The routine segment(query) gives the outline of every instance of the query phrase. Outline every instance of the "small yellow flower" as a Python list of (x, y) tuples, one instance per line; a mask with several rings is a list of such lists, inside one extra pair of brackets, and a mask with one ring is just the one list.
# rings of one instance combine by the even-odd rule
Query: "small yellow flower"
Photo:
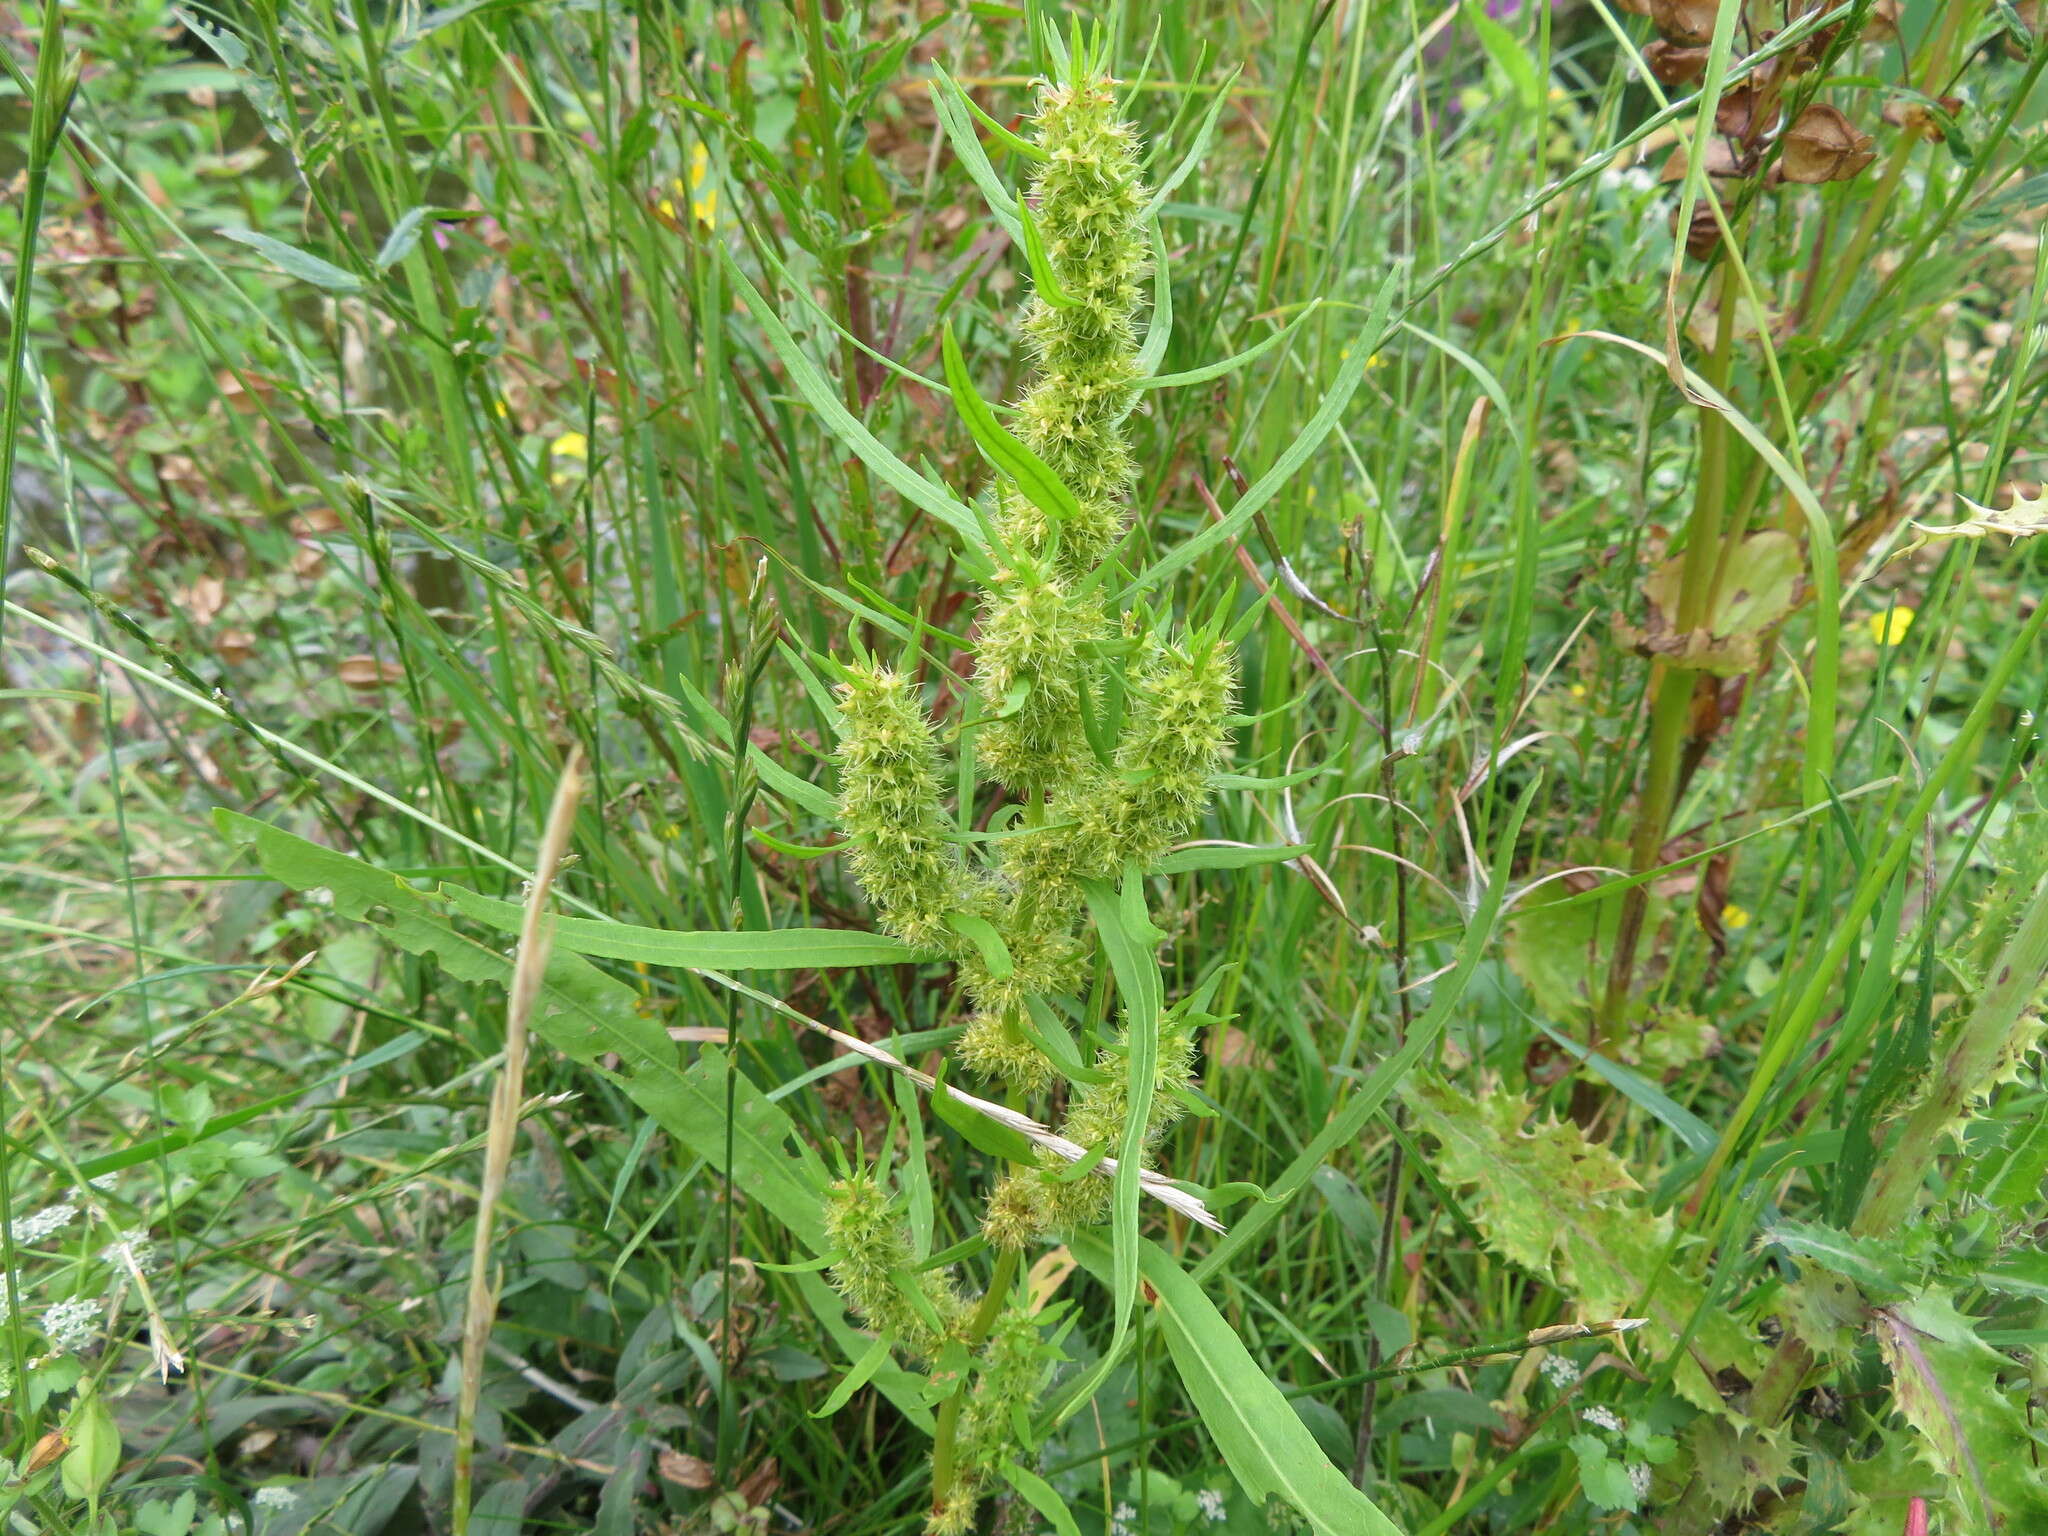
[(1730, 901), (1722, 908), (1721, 919), (1723, 928), (1727, 930), (1737, 930), (1747, 927), (1751, 921), (1751, 915), (1744, 908)]
[(1883, 646), (1894, 646), (1900, 643), (1910, 631), (1915, 618), (1915, 610), (1909, 606), (1897, 605), (1882, 613), (1872, 613), (1866, 622), (1874, 641)]
[(696, 221), (707, 230), (715, 227), (718, 192), (715, 186), (706, 186), (710, 165), (709, 149), (700, 141), (692, 146), (687, 189), (680, 180), (673, 185), (677, 195), (688, 195), (692, 214)]
[(494, 407), (497, 415), (501, 418), (505, 418), (509, 416), (509, 408), (506, 402), (502, 399), (498, 399), (494, 401)]
[[(583, 461), (588, 459), (588, 441), (586, 436), (580, 432), (568, 431), (556, 438), (550, 445), (550, 454), (554, 459)], [(553, 471), (549, 478), (551, 484), (558, 486), (568, 483), (574, 476), (567, 467)]]
[(1583, 699), (1587, 693), (1585, 685), (1581, 683), (1572, 683), (1569, 688), (1570, 695), (1576, 699)]

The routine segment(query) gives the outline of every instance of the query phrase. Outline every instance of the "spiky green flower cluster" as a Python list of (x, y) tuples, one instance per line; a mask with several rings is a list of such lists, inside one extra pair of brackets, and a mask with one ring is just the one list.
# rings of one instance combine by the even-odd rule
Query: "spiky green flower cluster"
[[(1108, 1179), (1090, 1174), (1075, 1177), (1073, 1168), (1051, 1152), (1041, 1151), (1038, 1171), (1013, 1171), (999, 1183), (984, 1217), (983, 1233), (995, 1246), (1018, 1246), (1043, 1232), (1091, 1225), (1106, 1218), (1112, 1185)], [(1101, 1148), (1115, 1156), (1131, 1111), (1127, 1073), (1122, 1059), (1105, 1049), (1095, 1062), (1100, 1078), (1077, 1088), (1060, 1133), (1091, 1152)], [(1192, 1082), (1195, 1059), (1195, 1036), (1185, 1020), (1170, 1018), (1162, 1022), (1150, 1105), (1142, 1144), (1147, 1153), (1185, 1110), (1180, 1095)]]
[[(1065, 302), (1041, 292), (1030, 301), (1023, 323), (1040, 375), (1019, 406), (1020, 436), (1076, 496), (1081, 513), (1058, 529), (1057, 565), (1070, 577), (1091, 571), (1121, 535), (1137, 468), (1123, 425), (1137, 398), (1136, 320), (1149, 259), (1142, 218), (1150, 196), (1140, 177), (1137, 135), (1118, 115), (1113, 81), (1098, 75), (1042, 89), (1036, 116), (1038, 143), (1046, 156), (1030, 188), (1046, 253)], [(1045, 512), (1011, 495), (1002, 532), (1009, 546), (1036, 555), (1053, 540)]]
[[(908, 681), (873, 664), (850, 669), (840, 691), (842, 810), (857, 876), (890, 931), (925, 950), (957, 960), (974, 1011), (957, 1050), (969, 1069), (1029, 1094), (1050, 1085), (1053, 1068), (1029, 1037), (1028, 999), (1068, 989), (1082, 973), (1082, 881), (1115, 878), (1133, 861), (1147, 866), (1196, 822), (1227, 746), (1232, 679), (1228, 650), (1212, 639), (1174, 643), (1113, 625), (1086, 579), (1122, 532), (1135, 470), (1123, 424), (1136, 399), (1138, 286), (1147, 264), (1136, 134), (1117, 117), (1113, 81), (1093, 69), (1041, 88), (1037, 125), (1044, 157), (1031, 190), (1058, 292), (1034, 295), (1024, 325), (1040, 371), (1018, 410), (1019, 436), (1072, 490), (1081, 513), (1056, 524), (1007, 482), (999, 486), (998, 535), (1006, 563), (989, 581), (979, 617), (975, 679), (984, 723), (976, 737), (977, 764), (1024, 803), (1024, 818), (984, 865), (969, 862), (948, 829), (945, 777), (931, 724)], [(1104, 711), (1101, 667), (1123, 665), (1128, 702), (1116, 743), (1099, 754), (1086, 725)], [(947, 919), (961, 911), (991, 921), (1008, 946), (1013, 968), (1002, 974)], [(1136, 645), (1137, 661), (1113, 660)]]
[(1044, 1386), (1051, 1354), (1032, 1315), (1015, 1307), (997, 1318), (978, 1358), (978, 1376), (961, 1421), (956, 1479), (945, 1506), (935, 1512), (928, 1528), (932, 1536), (959, 1536), (971, 1529), (975, 1497), (999, 1475), (1002, 1464), (1016, 1455), (1018, 1410), (1027, 1410)]
[[(969, 1305), (939, 1272), (915, 1272), (912, 1246), (888, 1195), (872, 1175), (861, 1171), (838, 1181), (829, 1188), (824, 1214), (827, 1240), (835, 1259), (828, 1272), (831, 1283), (869, 1325), (913, 1355), (937, 1364), (943, 1352), (969, 1347)], [(961, 1536), (970, 1529), (977, 1501), (1002, 1464), (1016, 1454), (1018, 1418), (1038, 1396), (1054, 1354), (1041, 1335), (1036, 1318), (1018, 1306), (1000, 1312), (972, 1357), (973, 1382), (960, 1418), (952, 1480), (927, 1522), (928, 1536)]]
[(850, 840), (852, 869), (890, 931), (915, 946), (946, 952), (956, 943), (945, 917), (963, 906), (968, 894), (962, 862), (948, 835), (944, 782), (933, 730), (912, 681), (882, 666), (862, 663), (850, 668), (838, 694), (841, 717), (837, 760), (841, 779), (840, 821)]
[[(1053, 280), (1031, 300), (1022, 325), (1038, 371), (1014, 416), (1015, 435), (1073, 493), (1073, 509), (1042, 508), (1006, 479), (996, 485), (992, 572), (982, 594), (976, 633), (974, 762), (1016, 802), (996, 813), (988, 840), (961, 836), (948, 806), (950, 774), (919, 690), (904, 676), (868, 661), (841, 671), (838, 762), (852, 869), (891, 934), (956, 964), (972, 1013), (955, 1049), (967, 1068), (1027, 1096), (1052, 1086), (1056, 1068), (1035, 1042), (1048, 1000), (1081, 987), (1091, 951), (1081, 937), (1088, 885), (1145, 869), (1197, 823), (1227, 752), (1235, 680), (1228, 648), (1213, 629), (1173, 636), (1156, 619), (1108, 611), (1096, 572), (1125, 532), (1137, 466), (1124, 426), (1138, 399), (1140, 285), (1149, 265), (1136, 134), (1117, 114), (1115, 87), (1090, 47), (1066, 80), (1041, 86), (1035, 125), (1042, 158), (1029, 193)], [(835, 1285), (869, 1323), (924, 1359), (959, 1361), (995, 1302), (973, 1320), (950, 1282), (913, 1271), (910, 1243), (881, 1188), (864, 1175), (836, 1185), (826, 1212)], [(927, 1529), (931, 1536), (959, 1536), (971, 1528), (979, 1492), (1016, 1449), (1018, 1421), (1042, 1384), (1049, 1352), (1035, 1321), (1014, 1306), (995, 1315), (960, 1414), (958, 1436)], [(1113, 1185), (1044, 1151), (1037, 1166), (1015, 1168), (995, 1187), (983, 1231), (1002, 1256), (998, 1274), (1014, 1275), (1022, 1246), (1043, 1233), (1101, 1221)], [(1061, 1132), (1075, 1144), (1116, 1155), (1132, 1113), (1127, 1052), (1109, 1046), (1071, 1091)], [(1165, 1018), (1141, 1144), (1145, 1156), (1180, 1111), (1194, 1070), (1196, 1014)]]
[(838, 1257), (829, 1271), (832, 1285), (872, 1328), (897, 1340), (908, 1352), (928, 1359), (935, 1356), (948, 1339), (959, 1336), (968, 1308), (946, 1276), (934, 1270), (916, 1274), (911, 1243), (888, 1196), (869, 1173), (856, 1173), (830, 1186), (823, 1213), (828, 1249)]

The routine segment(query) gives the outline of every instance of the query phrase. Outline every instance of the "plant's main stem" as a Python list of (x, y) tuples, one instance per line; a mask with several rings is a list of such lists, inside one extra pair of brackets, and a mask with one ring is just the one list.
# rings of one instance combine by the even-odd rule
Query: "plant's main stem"
[[(964, 1381), (938, 1410), (934, 1434), (932, 1508), (936, 1510), (944, 1508), (955, 1477), (959, 1419), (967, 1388)], [(1000, 1249), (990, 1285), (967, 1326), (965, 1340), (971, 1354), (985, 1339), (1003, 1308), (1016, 1276), (1021, 1249), (1006, 1247)]]
[[(1706, 627), (1714, 610), (1720, 574), (1732, 433), (1720, 411), (1703, 407), (1700, 431), (1700, 466), (1693, 507), (1687, 522), (1679, 598), (1674, 621), (1681, 640)], [(1657, 866), (1674, 807), (1698, 671), (1660, 662), (1653, 667), (1650, 754), (1631, 841), (1631, 872), (1639, 875)], [(1588, 1048), (1596, 1049), (1619, 1028), (1633, 982), (1635, 959), (1647, 910), (1648, 885), (1636, 884), (1624, 894), (1605, 991), (1595, 1015)], [(1732, 367), (1735, 310), (1740, 297), (1733, 261), (1723, 260), (1719, 271), (1717, 327), (1714, 347), (1702, 375), (1724, 397)]]

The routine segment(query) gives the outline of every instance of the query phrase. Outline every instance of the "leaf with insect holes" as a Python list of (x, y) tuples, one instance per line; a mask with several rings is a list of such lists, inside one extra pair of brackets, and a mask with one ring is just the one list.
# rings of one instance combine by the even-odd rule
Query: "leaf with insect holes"
[(1678, 631), (1686, 557), (1681, 554), (1658, 563), (1644, 583), (1648, 614), (1642, 628), (1618, 622), (1615, 627), (1617, 642), (1639, 655), (1659, 659), (1673, 666), (1732, 676), (1752, 671), (1760, 664), (1763, 638), (1796, 607), (1805, 563), (1797, 540), (1783, 530), (1768, 530), (1747, 536), (1728, 559), (1711, 606), (1700, 624), (1685, 632)]
[(2048, 1529), (2048, 1481), (2038, 1466), (2048, 1446), (2031, 1425), (2023, 1387), (2004, 1385), (2000, 1378), (2021, 1368), (1979, 1337), (1971, 1320), (1959, 1313), (1948, 1295), (1931, 1289), (1875, 1313), (1873, 1324), (1880, 1352), (1892, 1375), (1895, 1407), (1917, 1433), (1922, 1456), (1940, 1473), (1971, 1530), (2019, 1533)]
[(1732, 1367), (1753, 1381), (1762, 1369), (1761, 1353), (1725, 1309), (1706, 1309), (1704, 1288), (1667, 1261), (1673, 1218), (1651, 1211), (1636, 1182), (1609, 1148), (1591, 1141), (1571, 1121), (1530, 1122), (1531, 1106), (1518, 1095), (1496, 1091), (1474, 1099), (1430, 1073), (1416, 1072), (1401, 1087), (1421, 1131), (1442, 1148), (1437, 1171), (1447, 1184), (1469, 1187), (1466, 1210), (1494, 1250), (1573, 1295), (1583, 1316), (1645, 1315), (1651, 1321), (1633, 1338), (1667, 1355), (1691, 1327), (1689, 1352), (1676, 1363), (1674, 1385), (1689, 1402), (1713, 1413), (1729, 1411), (1710, 1374)]

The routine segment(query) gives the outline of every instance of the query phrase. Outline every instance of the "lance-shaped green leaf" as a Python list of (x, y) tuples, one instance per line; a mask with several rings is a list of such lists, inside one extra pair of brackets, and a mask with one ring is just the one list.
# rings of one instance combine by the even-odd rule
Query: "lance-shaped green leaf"
[(912, 469), (880, 442), (840, 399), (830, 383), (803, 352), (774, 309), (758, 291), (722, 245), (714, 245), (727, 277), (755, 320), (798, 393), (832, 433), (890, 488), (959, 534), (974, 566), (980, 568), (984, 537), (973, 509)]
[(968, 375), (958, 343), (949, 324), (944, 328), (942, 344), (945, 376), (956, 407), (982, 453), (998, 472), (1010, 480), (1026, 498), (1056, 522), (1066, 522), (1078, 517), (1080, 509), (1074, 495), (1037, 455), (1000, 424), (991, 408), (979, 397)]
[(964, 95), (945, 73), (935, 67), (939, 83), (931, 92), (931, 99), (942, 129), (963, 167), (982, 194), (998, 224), (1016, 241), (1022, 242), (1022, 227), (1018, 217), (1019, 202), (1005, 187), (989, 161), (970, 118), (962, 109), (957, 98)]
[[(851, 967), (902, 963), (920, 958), (920, 952), (894, 938), (864, 931), (802, 928), (759, 931), (672, 931), (606, 921), (562, 917), (554, 920), (554, 946), (576, 954), (683, 968), (730, 970), (774, 970)], [(441, 892), (461, 914), (505, 932), (518, 932), (523, 908), (449, 884)]]
[(1035, 219), (1027, 205), (1020, 203), (1018, 210), (1023, 232), (1023, 243), (1037, 296), (1052, 308), (1073, 308), (1079, 301), (1065, 289), (1051, 263)]
[(1354, 336), (1327, 395), (1270, 469), (1249, 487), (1224, 517), (1174, 548), (1145, 570), (1131, 586), (1127, 597), (1155, 588), (1237, 534), (1251, 519), (1315, 453), (1346, 410), (1372, 356), (1384, 342), (1387, 331), (1386, 317), (1401, 276), (1397, 271), (1383, 282), (1373, 301), (1366, 322)]
[[(1256, 1502), (1277, 1496), (1308, 1521), (1318, 1536), (1400, 1536), (1399, 1528), (1332, 1464), (1293, 1407), (1252, 1356), (1200, 1286), (1167, 1253), (1148, 1241), (1138, 1247), (1142, 1275), (1157, 1299), (1156, 1314), (1176, 1370), (1192, 1402), (1239, 1485)], [(1098, 1239), (1077, 1233), (1071, 1244), (1078, 1258), (1096, 1268), (1106, 1256)]]

